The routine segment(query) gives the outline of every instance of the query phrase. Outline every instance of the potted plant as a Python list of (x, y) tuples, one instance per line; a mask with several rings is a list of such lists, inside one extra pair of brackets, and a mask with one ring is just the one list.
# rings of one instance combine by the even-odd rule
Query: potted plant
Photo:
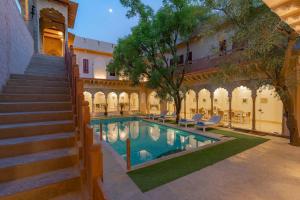
[(125, 104), (123, 103), (121, 103), (119, 104), (120, 108), (120, 114), (123, 115), (123, 109), (125, 106)]

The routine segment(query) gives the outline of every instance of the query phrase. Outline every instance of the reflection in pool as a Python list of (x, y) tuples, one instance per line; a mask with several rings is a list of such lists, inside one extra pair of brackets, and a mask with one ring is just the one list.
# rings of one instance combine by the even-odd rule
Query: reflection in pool
[[(197, 148), (217, 141), (218, 140), (199, 135), (193, 134), (188, 132), (160, 125), (142, 120), (138, 119), (124, 118), (123, 119), (111, 121), (106, 120), (102, 122), (103, 124), (103, 140), (111, 145), (114, 150), (126, 160), (126, 141), (129, 137), (131, 141), (131, 162), (132, 166), (144, 163), (148, 161), (181, 151)], [(92, 120), (92, 123), (95, 128), (97, 135), (99, 139), (99, 120)]]

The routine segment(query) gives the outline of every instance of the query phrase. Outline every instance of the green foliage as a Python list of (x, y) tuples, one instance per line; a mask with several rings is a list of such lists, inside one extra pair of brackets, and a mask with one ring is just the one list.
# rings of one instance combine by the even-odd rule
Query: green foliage
[[(138, 25), (132, 29), (132, 33), (126, 37), (119, 40), (114, 52), (113, 62), (108, 65), (108, 71), (114, 71), (128, 77), (134, 84), (138, 84), (147, 79), (147, 86), (157, 91), (159, 96), (164, 99), (171, 97), (175, 100), (175, 104), (179, 106), (183, 97), (182, 93), (184, 76), (188, 67), (188, 62), (189, 44), (190, 40), (194, 35), (195, 30), (209, 17), (208, 9), (196, 3), (196, 1), (186, 0), (164, 0), (161, 8), (154, 14), (152, 9), (142, 3), (138, 0), (121, 0), (122, 5), (129, 8), (127, 15), (129, 17), (137, 15), (141, 17)], [(186, 51), (185, 56), (185, 61), (182, 67), (179, 63), (178, 46), (179, 42), (185, 44)], [(180, 107), (177, 106), (177, 112), (180, 112)], [(170, 58), (174, 60), (170, 64)]]

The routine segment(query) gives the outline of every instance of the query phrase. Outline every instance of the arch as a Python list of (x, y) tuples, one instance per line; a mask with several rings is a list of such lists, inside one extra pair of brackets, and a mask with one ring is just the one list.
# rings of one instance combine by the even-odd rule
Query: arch
[(89, 104), (89, 108), (91, 113), (92, 111), (92, 94), (89, 92), (86, 91), (82, 94), (84, 94), (84, 100), (88, 102)]
[(138, 111), (139, 109), (139, 95), (136, 93), (131, 93), (130, 96), (130, 110), (133, 111)]
[(214, 92), (213, 109), (213, 114), (219, 115), (223, 118), (222, 119), (223, 124), (227, 125), (228, 124), (229, 116), (229, 103), (228, 92), (226, 89), (219, 87), (221, 88), (217, 88)]
[(234, 88), (232, 92), (232, 113), (231, 111), (232, 126), (234, 127), (246, 129), (251, 129), (252, 127), (252, 113), (253, 109), (252, 92), (248, 87), (243, 86), (239, 86), (239, 87)]
[(170, 115), (174, 113), (176, 111), (174, 99), (172, 98), (168, 101), (167, 102), (167, 106), (168, 114), (170, 114)]
[(283, 104), (275, 90), (271, 85), (263, 85), (265, 86), (261, 86), (256, 92), (257, 93), (256, 102), (256, 110), (255, 114), (256, 120), (256, 130), (264, 132), (279, 134), (282, 134), (282, 128), (283, 108)]
[(198, 93), (198, 113), (200, 113), (204, 115), (204, 119), (208, 119), (211, 115), (212, 114), (211, 107), (211, 94), (209, 90), (205, 89), (201, 89)]
[(65, 17), (62, 13), (53, 8), (45, 8), (41, 9), (39, 14), (40, 16), (39, 20), (40, 38), (41, 49), (44, 54), (55, 56), (63, 56), (64, 47), (65, 31), (66, 33)]
[(118, 95), (114, 92), (110, 92), (107, 96), (107, 100), (108, 112), (116, 112), (118, 109)]
[(160, 114), (160, 98), (158, 97), (156, 92), (154, 91), (152, 92), (148, 95), (148, 103), (149, 113), (158, 114)]
[(94, 95), (94, 110), (95, 108), (94, 112), (105, 112), (106, 102), (106, 97), (104, 93), (100, 91), (98, 92)]
[(186, 116), (189, 120), (190, 119), (198, 112), (196, 111), (197, 107), (196, 92), (193, 90), (191, 89), (187, 91), (185, 95), (186, 103)]
[(120, 92), (119, 99), (119, 105), (123, 105), (124, 107), (123, 106), (123, 111), (128, 111), (129, 109), (129, 97), (128, 93), (124, 92), (122, 92), (121, 94)]

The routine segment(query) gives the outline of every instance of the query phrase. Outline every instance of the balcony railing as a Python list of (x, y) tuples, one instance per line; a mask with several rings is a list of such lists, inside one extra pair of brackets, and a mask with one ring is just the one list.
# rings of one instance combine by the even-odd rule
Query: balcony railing
[(231, 63), (240, 63), (241, 61), (239, 57), (239, 56), (243, 49), (234, 49), (232, 50), (231, 50), (213, 55), (204, 57), (199, 59), (197, 59), (190, 61), (188, 66), (186, 68), (186, 73), (191, 73), (204, 71), (212, 69), (214, 69), (220, 66), (220, 64), (228, 62)]

